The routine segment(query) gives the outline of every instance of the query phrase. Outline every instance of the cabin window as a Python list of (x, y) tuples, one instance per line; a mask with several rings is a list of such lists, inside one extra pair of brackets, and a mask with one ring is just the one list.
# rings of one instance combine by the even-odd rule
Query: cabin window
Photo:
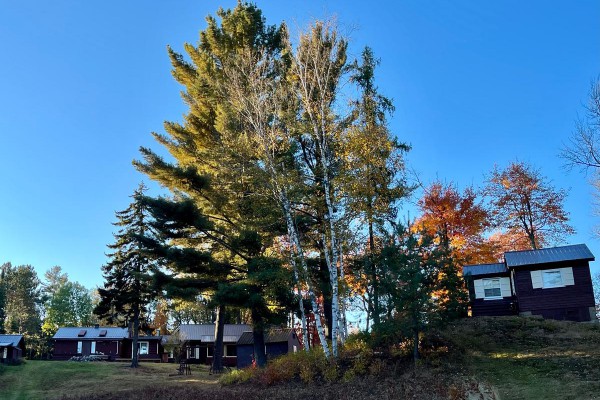
[(236, 357), (237, 355), (237, 349), (236, 345), (225, 345), (224, 348), (224, 352), (226, 357)]
[(484, 298), (501, 298), (502, 296), (501, 291), (500, 278), (492, 278), (490, 279), (483, 279)]
[(5, 347), (3, 350), (3, 358), (6, 359), (8, 358), (7, 352), (7, 348)]
[(214, 349), (213, 346), (208, 346), (207, 349), (207, 356), (209, 357), (213, 357), (214, 353)]
[(543, 288), (547, 288), (560, 287), (564, 286), (562, 279), (561, 270), (549, 270), (547, 271), (542, 271)]
[(91, 354), (95, 354), (96, 352), (96, 341), (92, 341), (91, 344)]
[(148, 355), (149, 353), (149, 342), (138, 342), (138, 347), (139, 351), (138, 354), (143, 355)]
[(81, 354), (82, 352), (82, 341), (78, 341), (77, 344), (77, 354)]

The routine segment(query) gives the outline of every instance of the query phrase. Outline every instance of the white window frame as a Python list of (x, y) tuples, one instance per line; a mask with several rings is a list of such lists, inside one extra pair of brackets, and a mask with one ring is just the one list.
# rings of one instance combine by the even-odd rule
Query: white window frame
[[(564, 287), (565, 285), (563, 280), (562, 271), (559, 269), (554, 269), (550, 270), (543, 270), (541, 271), (543, 288), (553, 288)], [(546, 279), (546, 274), (551, 274), (558, 274), (558, 276), (560, 280), (560, 284), (550, 284)]]
[(7, 347), (4, 347), (3, 352), (3, 358), (6, 359), (8, 358), (7, 351), (8, 350)]
[(77, 354), (82, 354), (82, 343), (83, 343), (82, 341), (78, 341), (77, 344)]
[[(149, 347), (150, 349), (149, 343), (148, 341), (138, 341), (138, 355), (149, 355)], [(145, 345), (145, 352), (142, 351), (142, 345)]]
[[(502, 289), (501, 282), (500, 278), (484, 278), (482, 279), (482, 283), (484, 294), (484, 299), (501, 299), (503, 298), (502, 293)], [(497, 287), (490, 288), (493, 289), (498, 289), (499, 291), (499, 295), (495, 296), (490, 296), (486, 295), (485, 290), (486, 292), (486, 282), (490, 282), (493, 281), (497, 282)]]
[(96, 341), (92, 341), (91, 343), (91, 347), (90, 354), (96, 354)]

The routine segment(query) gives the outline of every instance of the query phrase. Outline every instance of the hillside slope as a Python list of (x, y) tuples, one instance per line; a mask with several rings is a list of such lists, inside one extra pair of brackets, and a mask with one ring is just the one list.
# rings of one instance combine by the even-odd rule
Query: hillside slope
[(515, 317), (499, 317), (495, 318), (476, 318), (461, 321), (430, 337), (431, 341), (447, 342), (448, 352), (442, 361), (444, 370), (449, 371), (455, 366), (477, 379), (493, 385), (502, 399), (600, 399), (600, 325)]
[[(193, 399), (228, 400), (236, 398), (253, 399), (320, 399), (423, 399), (513, 400), (524, 399), (600, 399), (600, 324), (586, 324), (513, 317), (462, 319), (442, 330), (430, 332), (423, 340), (423, 358), (416, 365), (403, 356), (384, 359), (373, 352), (372, 364), (363, 366), (365, 373), (346, 380), (342, 365), (335, 380), (315, 379), (315, 383), (307, 384), (296, 378), (272, 385), (259, 376), (245, 383), (221, 386), (214, 375), (209, 375), (207, 367), (195, 365), (192, 376), (173, 376), (174, 364), (144, 364), (137, 370), (132, 370), (122, 363), (86, 363), (31, 361), (16, 367), (0, 367), (0, 399), (84, 399), (89, 400), (108, 399)], [(291, 368), (296, 359), (281, 360)]]

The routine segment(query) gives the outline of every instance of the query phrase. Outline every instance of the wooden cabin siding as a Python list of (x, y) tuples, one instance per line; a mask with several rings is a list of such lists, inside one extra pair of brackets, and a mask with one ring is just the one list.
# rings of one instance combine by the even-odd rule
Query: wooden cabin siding
[[(115, 359), (121, 355), (117, 353), (117, 348), (121, 348), (120, 344), (115, 340), (104, 340), (100, 341), (88, 340), (81, 340), (82, 344), (82, 353), (77, 353), (77, 346), (78, 340), (55, 340), (53, 355), (53, 359), (58, 360), (62, 360), (69, 359), (74, 356), (97, 354), (101, 354), (113, 356)], [(96, 342), (95, 354), (91, 352), (92, 342)]]
[(472, 300), (471, 305), (471, 311), (473, 317), (482, 316), (505, 316), (514, 315), (516, 312), (512, 306), (513, 299), (509, 297), (507, 298), (497, 299), (493, 300), (477, 299)]
[[(5, 348), (3, 345), (0, 349), (0, 364), (9, 364), (16, 363), (23, 356), (22, 351), (19, 347), (11, 346), (6, 346)], [(6, 357), (3, 356), (6, 350)]]
[(59, 360), (68, 359), (74, 356), (78, 355), (77, 350), (77, 341), (67, 340), (55, 340), (54, 347), (53, 355), (53, 359)]
[(100, 353), (106, 355), (118, 356), (118, 350), (119, 346), (117, 341), (114, 341), (104, 340), (102, 341), (97, 341), (96, 344), (96, 353)]
[[(526, 269), (515, 269), (514, 276), (514, 281), (518, 302), (519, 312), (523, 313), (530, 312), (535, 315), (541, 315), (546, 318), (559, 319), (567, 319), (577, 321), (590, 321), (589, 308), (595, 305), (591, 276), (587, 261), (578, 261), (567, 263), (551, 263), (532, 266)], [(555, 269), (571, 267), (573, 272), (574, 285), (552, 288), (533, 288), (531, 274), (531, 270), (546, 270)]]
[[(189, 341), (184, 352), (189, 364), (197, 364), (212, 365), (213, 357), (207, 354), (213, 354), (214, 343), (204, 343), (200, 341)], [(234, 368), (237, 364), (237, 356), (228, 356), (223, 358), (223, 364)], [(236, 344), (227, 342), (223, 346), (236, 346)]]
[(254, 349), (252, 344), (248, 345), (237, 345), (237, 367), (239, 369), (251, 366), (254, 352)]
[[(149, 360), (151, 361), (162, 360), (162, 354), (164, 351), (160, 342), (160, 339), (156, 338), (149, 339), (145, 338), (140, 338), (137, 342), (148, 342), (148, 354), (138, 354), (138, 360), (143, 361)], [(127, 339), (122, 341), (122, 348), (121, 352), (120, 357), (124, 359), (132, 359), (133, 341), (130, 337)]]

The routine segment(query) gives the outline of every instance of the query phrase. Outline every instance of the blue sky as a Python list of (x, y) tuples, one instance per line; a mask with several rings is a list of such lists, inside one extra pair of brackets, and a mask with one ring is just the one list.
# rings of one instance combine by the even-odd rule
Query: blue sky
[[(179, 96), (180, 88), (171, 77), (166, 45), (182, 52), (184, 42), (196, 43), (206, 15), (215, 13), (218, 7), (234, 7), (236, 1), (60, 1), (0, 1), (0, 37), (3, 43), (0, 64), (0, 261), (34, 265), (40, 276), (53, 265), (60, 265), (74, 279), (91, 288), (102, 283), (100, 268), (105, 261), (106, 244), (112, 243), (114, 212), (128, 207), (129, 197), (140, 181), (150, 182), (131, 167), (141, 145), (159, 149), (149, 132), (162, 132), (163, 120), (180, 120), (185, 110)], [(358, 57), (364, 45), (370, 45), (382, 63), (376, 75), (380, 91), (393, 99), (397, 110), (390, 122), (393, 133), (413, 146), (408, 162), (424, 182), (440, 179), (478, 187), (495, 164), (502, 167), (516, 159), (534, 164), (558, 187), (571, 189), (566, 206), (578, 233), (568, 239), (568, 243), (585, 243), (600, 258), (600, 244), (591, 231), (600, 221), (593, 213), (593, 192), (582, 173), (565, 171), (557, 154), (573, 130), (578, 113), (582, 115), (591, 81), (600, 74), (600, 1), (566, 1), (343, 1), (258, 1), (271, 25), (285, 20), (294, 32), (314, 19), (335, 15), (342, 30), (350, 35), (351, 57)], [(600, 272), (595, 262), (591, 271)]]

